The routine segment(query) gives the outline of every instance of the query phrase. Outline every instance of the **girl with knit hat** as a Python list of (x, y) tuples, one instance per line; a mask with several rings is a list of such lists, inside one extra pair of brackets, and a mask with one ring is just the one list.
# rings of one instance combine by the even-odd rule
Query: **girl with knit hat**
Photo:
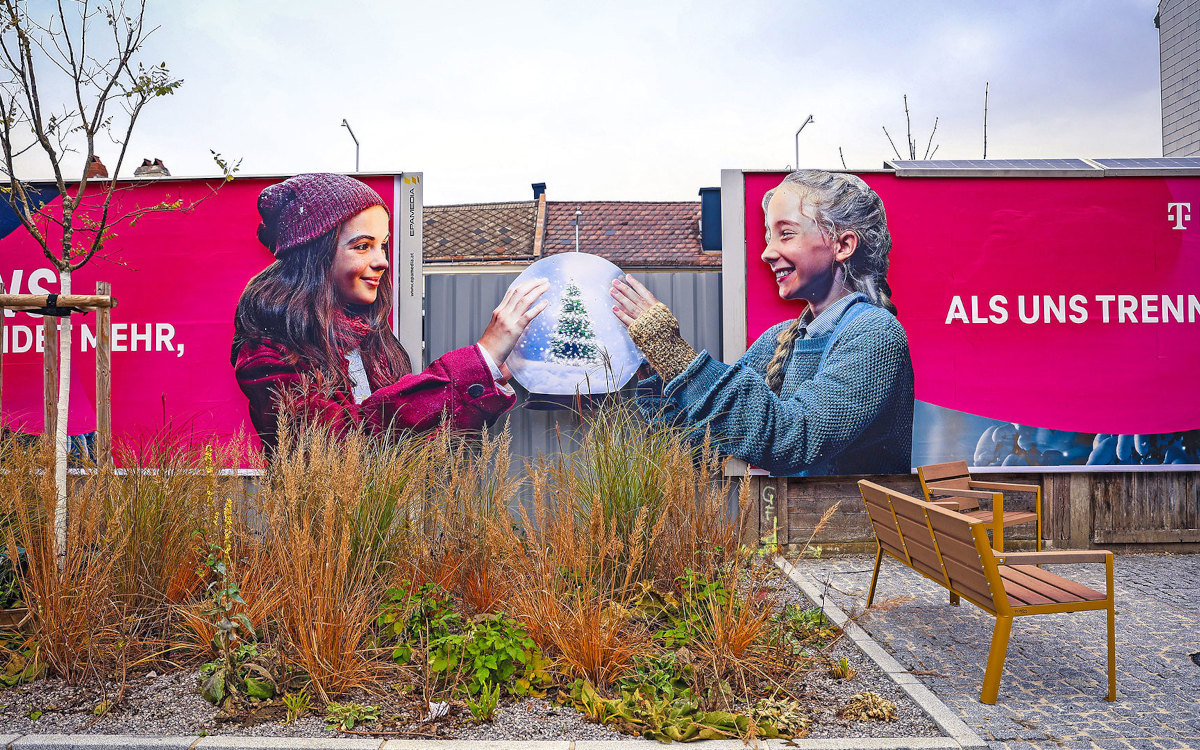
[(678, 323), (667, 307), (631, 276), (613, 282), (614, 311), (657, 374), (639, 383), (639, 405), (652, 418), (669, 419), (709, 430), (724, 452), (781, 476), (909, 473), (914, 402), (912, 366), (905, 331), (897, 320), (886, 278), (891, 239), (881, 198), (857, 176), (800, 169), (765, 196), (767, 246), (760, 258), (772, 268), (781, 298), (809, 302), (799, 318), (779, 324), (765, 332), (734, 366), (719, 362), (706, 353), (698, 354), (680, 337)]
[(326, 424), (337, 434), (360, 428), (373, 434), (395, 429), (422, 431), (445, 425), (454, 430), (476, 430), (511, 407), (516, 399), (503, 364), (524, 328), (547, 304), (535, 302), (549, 284), (539, 280), (513, 288), (496, 309), (479, 343), (446, 353), (420, 373), (413, 373), (409, 356), (390, 331), (391, 289), (389, 269), (390, 216), (380, 195), (360, 181), (337, 174), (304, 174), (265, 188), (258, 199), (258, 238), (277, 259), (249, 282), (237, 305), (231, 359), (239, 385), (249, 400), (251, 420), (266, 449), (274, 448), (280, 408), (287, 408), (296, 422)]

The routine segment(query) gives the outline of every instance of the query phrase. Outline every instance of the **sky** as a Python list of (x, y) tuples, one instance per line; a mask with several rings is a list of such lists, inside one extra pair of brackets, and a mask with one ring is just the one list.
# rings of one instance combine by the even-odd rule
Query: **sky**
[[(241, 163), (242, 175), (354, 170), (355, 151), (344, 118), (361, 142), (361, 171), (423, 171), (426, 205), (531, 199), (530, 183), (545, 182), (550, 200), (695, 200), (700, 187), (719, 185), (722, 168), (783, 168), (797, 164), (795, 131), (812, 114), (798, 141), (801, 167), (842, 167), (876, 170), (894, 154), (882, 126), (906, 156), (903, 95), (907, 94), (918, 158), (923, 157), (936, 116), (936, 158), (982, 158), (984, 90), (988, 85), (987, 157), (1006, 158), (1162, 156), (1155, 0), (1073, 0), (1069, 2), (707, 2), (376, 2), (292, 0), (152, 2), (147, 16), (159, 28), (146, 44), (146, 62), (164, 62), (184, 83), (175, 95), (151, 102), (139, 121), (127, 156), (128, 172), (145, 157), (162, 158), (175, 176), (214, 174), (210, 149)], [(98, 151), (106, 163), (115, 163), (116, 147), (105, 143)]]

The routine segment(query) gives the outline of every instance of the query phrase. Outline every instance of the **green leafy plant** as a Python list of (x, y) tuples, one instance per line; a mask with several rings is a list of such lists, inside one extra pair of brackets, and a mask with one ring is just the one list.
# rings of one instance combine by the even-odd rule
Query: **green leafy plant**
[(632, 692), (639, 689), (644, 694), (670, 699), (683, 698), (694, 699), (692, 684), (695, 670), (693, 664), (682, 664), (676, 652), (663, 652), (636, 656), (630, 669), (615, 682), (615, 687), (622, 692)]
[(309, 711), (311, 707), (309, 694), (302, 689), (299, 693), (291, 693), (285, 694), (283, 700), (287, 713), (283, 724), (290, 724), (296, 721)]
[(409, 588), (410, 582), (405, 580), (403, 587), (388, 589), (377, 618), (381, 643), (395, 644), (391, 657), (395, 663), (403, 665), (411, 662), (415, 645), (420, 647), (450, 636), (452, 632), (463, 629), (462, 618), (453, 608), (449, 593), (437, 584), (424, 584), (414, 590)]
[(430, 672), (449, 682), (456, 682), (460, 678), (466, 678), (460, 687), (468, 696), (477, 696), (487, 685), (506, 686), (515, 682), (511, 691), (521, 694), (530, 694), (549, 681), (544, 657), (524, 627), (500, 613), (480, 617), (461, 633), (452, 633), (431, 642), (428, 655)]
[(208, 586), (209, 606), (203, 614), (211, 620), (215, 628), (215, 640), (220, 658), (201, 667), (201, 695), (215, 705), (223, 705), (235, 692), (243, 692), (247, 697), (266, 700), (275, 696), (275, 684), (269, 672), (253, 662), (259, 655), (257, 646), (248, 640), (254, 638), (254, 630), (245, 613), (236, 611), (238, 605), (245, 605), (238, 585), (228, 569), (227, 551), (216, 543), (210, 545), (205, 565), (217, 578)]
[(326, 722), (327, 729), (344, 731), (351, 730), (357, 725), (378, 721), (379, 717), (379, 709), (375, 706), (352, 703), (342, 703), (330, 702), (327, 707)]
[(46, 666), (36, 640), (22, 641), (18, 638), (5, 642), (0, 642), (0, 655), (5, 657), (3, 671), (0, 675), (0, 685), (7, 687), (12, 687), (16, 685), (35, 681), (46, 675)]
[(613, 726), (623, 732), (663, 742), (684, 742), (711, 739), (725, 739), (750, 736), (752, 724), (756, 735), (768, 737), (792, 737), (796, 731), (794, 723), (775, 724), (775, 718), (763, 712), (761, 720), (739, 712), (702, 710), (698, 699), (687, 697), (670, 698), (639, 689), (623, 692), (616, 698), (603, 698), (590, 682), (576, 680), (566, 700), (590, 719), (599, 723)]
[(17, 566), (7, 553), (0, 552), (0, 609), (14, 608), (23, 606), (19, 577), (27, 566), (24, 548), (17, 548)]
[(647, 600), (645, 593), (639, 601), (643, 611), (661, 620), (665, 620), (667, 624), (656, 632), (656, 638), (661, 639), (666, 648), (676, 648), (690, 645), (711, 630), (707, 621), (715, 610), (726, 607), (729, 603), (731, 594), (721, 579), (707, 580), (695, 571), (689, 570), (675, 579), (679, 592), (679, 596), (661, 596)]
[(830, 641), (837, 635), (837, 629), (825, 616), (821, 608), (817, 607), (803, 609), (793, 604), (788, 604), (781, 611), (778, 617), (778, 622), (788, 637), (799, 643), (810, 643), (814, 645), (821, 645)]
[(484, 684), (481, 689), (477, 698), (467, 697), (466, 702), (473, 718), (479, 722), (485, 722), (493, 719), (498, 705), (501, 689), (499, 684), (490, 685)]

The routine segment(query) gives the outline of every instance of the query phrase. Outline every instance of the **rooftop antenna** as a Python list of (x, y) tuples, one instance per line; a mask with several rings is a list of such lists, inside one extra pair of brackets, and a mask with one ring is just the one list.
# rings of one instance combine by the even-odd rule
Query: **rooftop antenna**
[(799, 169), (799, 135), (806, 125), (814, 121), (813, 115), (811, 113), (796, 132), (795, 135), (795, 152), (796, 158), (795, 165), (795, 169)]
[(355, 144), (355, 173), (359, 172), (359, 142), (347, 120), (343, 118), (341, 125), (347, 128), (348, 131)]
[(579, 229), (582, 212), (580, 206), (577, 206), (575, 213), (575, 252), (579, 252), (580, 248)]

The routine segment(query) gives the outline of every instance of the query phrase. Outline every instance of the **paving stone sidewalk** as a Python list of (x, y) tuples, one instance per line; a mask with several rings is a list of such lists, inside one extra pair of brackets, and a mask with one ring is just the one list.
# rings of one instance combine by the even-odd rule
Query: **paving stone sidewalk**
[[(896, 597), (916, 597), (911, 601), (895, 601), (861, 616), (857, 622), (910, 671), (916, 671), (927, 686), (997, 750), (1033, 748), (1200, 748), (1200, 667), (1189, 656), (1200, 651), (1200, 555), (1118, 555), (1115, 564), (1118, 701), (1107, 703), (1105, 612), (1101, 611), (1015, 618), (997, 705), (988, 706), (978, 701), (995, 618), (966, 601), (951, 607), (946, 590), (885, 556), (876, 593), (876, 605)], [(802, 561), (796, 567), (819, 583), (839, 606), (852, 615), (864, 608), (874, 556), (850, 556)], [(1054, 572), (1104, 591), (1104, 565), (1055, 565)]]

